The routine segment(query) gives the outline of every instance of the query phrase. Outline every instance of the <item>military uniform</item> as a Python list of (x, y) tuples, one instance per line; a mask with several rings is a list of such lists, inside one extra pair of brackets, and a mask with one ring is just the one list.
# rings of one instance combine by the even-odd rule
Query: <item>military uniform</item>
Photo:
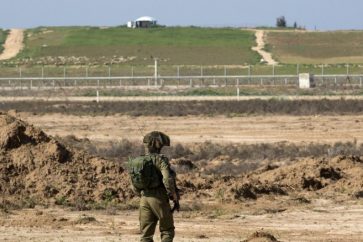
[(174, 229), (175, 229), (174, 224), (172, 211), (169, 202), (170, 197), (173, 197), (173, 194), (176, 194), (175, 179), (170, 167), (169, 161), (167, 157), (159, 153), (161, 149), (164, 145), (169, 145), (170, 140), (168, 136), (163, 137), (164, 134), (160, 132), (153, 132), (144, 137), (144, 142), (149, 149), (149, 153), (144, 156), (150, 158), (151, 158), (153, 164), (162, 178), (162, 182), (160, 186), (155, 188), (140, 190), (133, 185), (134, 191), (141, 196), (139, 212), (140, 227), (141, 233), (141, 242), (152, 242), (158, 220), (159, 222), (159, 226), (162, 242), (172, 242), (175, 234)]

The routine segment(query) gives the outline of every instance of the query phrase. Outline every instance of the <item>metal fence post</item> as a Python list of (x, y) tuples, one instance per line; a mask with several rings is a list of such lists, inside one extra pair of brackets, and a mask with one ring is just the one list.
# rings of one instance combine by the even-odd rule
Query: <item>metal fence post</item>
[(349, 64), (346, 65), (347, 69), (347, 75), (349, 75)]
[(66, 67), (64, 66), (63, 74), (64, 80), (64, 88), (66, 85)]
[(272, 75), (275, 76), (275, 65), (272, 65), (272, 69), (273, 67), (272, 71)]
[(321, 74), (323, 78), (324, 76), (324, 65), (322, 65), (321, 69), (322, 67)]

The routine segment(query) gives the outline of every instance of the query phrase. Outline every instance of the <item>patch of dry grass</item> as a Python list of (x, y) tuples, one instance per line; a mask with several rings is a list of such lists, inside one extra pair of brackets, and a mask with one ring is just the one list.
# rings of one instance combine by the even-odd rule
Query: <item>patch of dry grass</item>
[(324, 64), (347, 63), (363, 63), (363, 31), (337, 31), (335, 32), (270, 32), (267, 34), (268, 50), (277, 58), (279, 62), (294, 64), (298, 63), (313, 64)]

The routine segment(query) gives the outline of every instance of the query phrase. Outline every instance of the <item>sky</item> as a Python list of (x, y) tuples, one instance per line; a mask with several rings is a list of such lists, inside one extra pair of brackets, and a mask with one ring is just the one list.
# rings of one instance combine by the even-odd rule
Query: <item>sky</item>
[(363, 0), (225, 0), (221, 1), (207, 0), (101, 0), (1, 0), (0, 9), (0, 28), (29, 28), (41, 26), (81, 26), (85, 25), (92, 26), (113, 26), (122, 25), (141, 16), (151, 16), (157, 19), (160, 24), (170, 26), (187, 26), (192, 25), (199, 26), (222, 27), (228, 26), (237, 27), (275, 26), (276, 18), (284, 15), (289, 25), (293, 25), (295, 21), (299, 25), (308, 29), (326, 30), (363, 29)]

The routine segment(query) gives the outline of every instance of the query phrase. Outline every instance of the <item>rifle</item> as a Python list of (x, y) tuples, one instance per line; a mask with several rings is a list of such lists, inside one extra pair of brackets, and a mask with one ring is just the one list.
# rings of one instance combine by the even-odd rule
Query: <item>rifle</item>
[(172, 199), (174, 204), (172, 209), (171, 212), (174, 213), (175, 211), (179, 212), (180, 208), (180, 202), (179, 204), (180, 196), (180, 190), (177, 186), (176, 181), (176, 172), (174, 170), (170, 169), (170, 173), (173, 178), (174, 182), (175, 191), (177, 199), (177, 200)]

